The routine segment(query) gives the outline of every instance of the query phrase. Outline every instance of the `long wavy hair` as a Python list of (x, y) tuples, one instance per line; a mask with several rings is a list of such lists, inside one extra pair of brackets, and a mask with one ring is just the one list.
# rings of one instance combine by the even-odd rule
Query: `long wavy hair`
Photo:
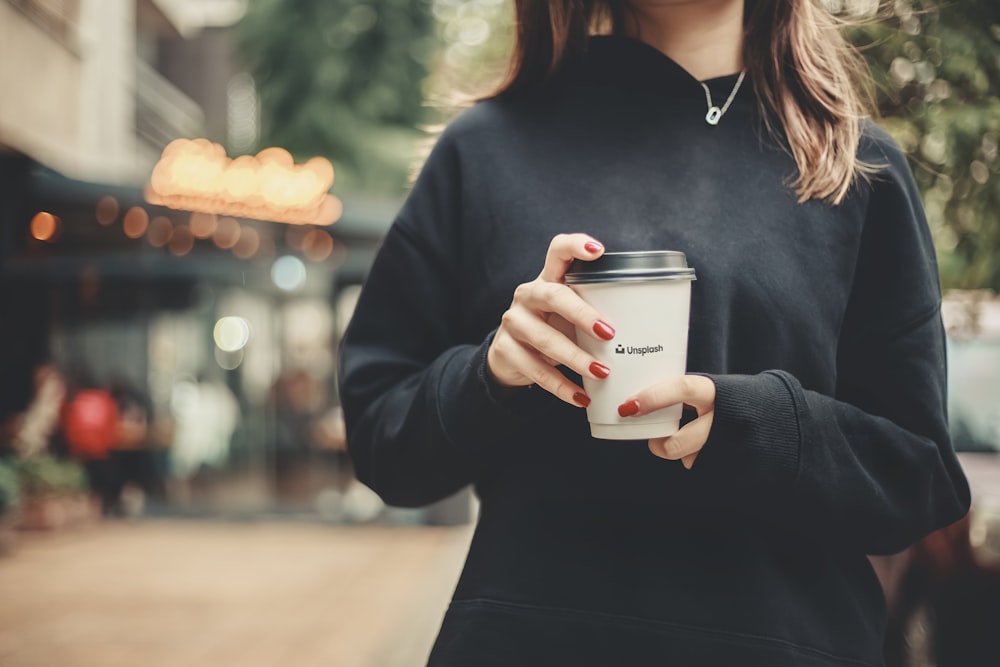
[[(745, 0), (743, 60), (768, 130), (785, 145), (797, 164), (798, 174), (790, 184), (801, 202), (813, 199), (842, 202), (856, 179), (870, 173), (873, 167), (858, 160), (861, 120), (875, 111), (864, 60), (842, 35), (842, 21), (812, 0)], [(589, 34), (623, 34), (628, 0), (515, 0), (516, 34), (508, 75), (496, 93), (522, 92), (541, 87), (568, 64), (583, 58)]]

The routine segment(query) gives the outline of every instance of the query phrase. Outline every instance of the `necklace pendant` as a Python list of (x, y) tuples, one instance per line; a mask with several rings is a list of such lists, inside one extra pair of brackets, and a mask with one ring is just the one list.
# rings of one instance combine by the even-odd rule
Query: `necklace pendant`
[(708, 111), (705, 117), (706, 122), (710, 125), (714, 126), (718, 124), (723, 114), (722, 110), (716, 106), (712, 106)]

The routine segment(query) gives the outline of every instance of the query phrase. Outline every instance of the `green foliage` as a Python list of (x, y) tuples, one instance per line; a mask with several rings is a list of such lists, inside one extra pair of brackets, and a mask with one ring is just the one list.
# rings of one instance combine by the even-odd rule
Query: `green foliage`
[(463, 105), (476, 98), (487, 95), (497, 88), (505, 73), (513, 42), (514, 17), (512, 0), (433, 0), (434, 14), (438, 21), (438, 35), (442, 50), (425, 87), (431, 105), (445, 109)]
[(73, 461), (62, 460), (49, 456), (34, 456), (17, 461), (16, 465), (22, 493), (26, 496), (53, 494), (57, 495), (78, 493), (87, 489), (87, 483), (85, 473), (81, 465)]
[(0, 516), (15, 509), (20, 505), (21, 493), (21, 487), (17, 467), (12, 461), (5, 458), (0, 458)]
[(1000, 182), (998, 154), (1000, 128), (1000, 3), (990, 0), (937, 1), (899, 0), (889, 5), (886, 20), (853, 29), (850, 36), (866, 55), (875, 79), (882, 123), (910, 155), (939, 253), (943, 286), (947, 288), (1000, 288)]
[(424, 120), (422, 83), (435, 52), (434, 20), (426, 0), (252, 0), (238, 30), (240, 46), (248, 68), (255, 81), (261, 104), (261, 146), (282, 146), (301, 159), (323, 154), (338, 168), (338, 191), (400, 194), (412, 152), (399, 149), (417, 136), (416, 126)]

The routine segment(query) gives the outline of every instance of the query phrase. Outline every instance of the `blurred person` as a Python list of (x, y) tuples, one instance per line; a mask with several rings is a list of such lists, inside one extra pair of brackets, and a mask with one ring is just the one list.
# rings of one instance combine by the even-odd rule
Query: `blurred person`
[(53, 366), (44, 363), (36, 368), (33, 375), (34, 383), (34, 393), (26, 410), (16, 418), (15, 423), (12, 427), (13, 433), (11, 440), (13, 448), (21, 458), (42, 454), (49, 449), (51, 439), (58, 432), (59, 416), (62, 409), (67, 389), (66, 382), (59, 371)]
[[(143, 507), (160, 507), (166, 500), (165, 480), (158, 459), (158, 453), (149, 441), (150, 426), (153, 417), (151, 401), (147, 395), (129, 383), (119, 382), (112, 386), (110, 393), (117, 407), (118, 419), (115, 437), (108, 449), (108, 482), (107, 497), (110, 513), (132, 515), (141, 512)], [(127, 502), (125, 492), (130, 484), (143, 493), (139, 502)]]
[(323, 384), (304, 369), (297, 368), (284, 371), (276, 379), (271, 389), (269, 403), (274, 413), (273, 457), (275, 469), (276, 493), (281, 500), (304, 500), (310, 493), (311, 458), (317, 447), (315, 427), (326, 404), (326, 392)]
[(107, 389), (100, 388), (85, 373), (70, 373), (66, 394), (67, 398), (61, 412), (61, 426), (69, 453), (83, 464), (90, 489), (100, 498), (102, 514), (109, 516), (117, 513), (117, 504), (114, 489), (114, 477), (108, 452), (118, 437), (119, 415), (116, 402)]
[[(813, 0), (599, 0), (577, 3), (516, 0), (517, 38), (510, 76), (500, 89), (455, 119), (439, 139), (375, 261), (342, 346), (342, 394), (350, 449), (359, 477), (392, 505), (420, 506), (474, 483), (482, 508), (465, 567), (429, 660), (431, 665), (880, 665), (885, 612), (882, 593), (865, 554), (892, 553), (966, 514), (970, 493), (946, 431), (944, 339), (934, 249), (913, 178), (901, 149), (871, 121), (854, 72), (859, 61), (839, 32), (837, 20)], [(613, 341), (615, 326), (563, 284), (570, 262), (595, 260), (612, 250), (680, 249), (697, 272), (690, 320), (689, 371), (621, 400), (622, 419), (682, 403), (691, 409), (676, 435), (637, 443), (591, 439), (581, 376), (597, 381), (616, 373), (577, 347), (571, 330)]]
[(239, 422), (240, 414), (239, 404), (232, 392), (224, 383), (202, 379), (198, 381), (186, 380), (176, 383), (172, 390), (170, 406), (174, 424), (173, 439), (171, 447), (171, 468), (174, 475), (186, 482), (202, 468), (214, 469), (222, 467), (228, 459), (232, 437)]

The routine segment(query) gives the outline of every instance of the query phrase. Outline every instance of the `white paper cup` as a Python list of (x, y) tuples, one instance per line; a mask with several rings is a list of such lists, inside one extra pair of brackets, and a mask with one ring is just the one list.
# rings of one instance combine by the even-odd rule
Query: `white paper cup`
[(668, 251), (647, 251), (643, 252), (607, 253), (593, 262), (575, 261), (566, 275), (566, 283), (615, 327), (616, 335), (612, 341), (596, 340), (589, 332), (577, 331), (577, 344), (612, 371), (605, 380), (583, 379), (584, 388), (591, 399), (587, 412), (593, 438), (616, 440), (645, 439), (670, 435), (679, 429), (682, 405), (671, 406), (641, 417), (620, 417), (617, 406), (641, 390), (686, 372), (691, 283), (695, 278), (693, 269), (688, 267), (684, 253)]

